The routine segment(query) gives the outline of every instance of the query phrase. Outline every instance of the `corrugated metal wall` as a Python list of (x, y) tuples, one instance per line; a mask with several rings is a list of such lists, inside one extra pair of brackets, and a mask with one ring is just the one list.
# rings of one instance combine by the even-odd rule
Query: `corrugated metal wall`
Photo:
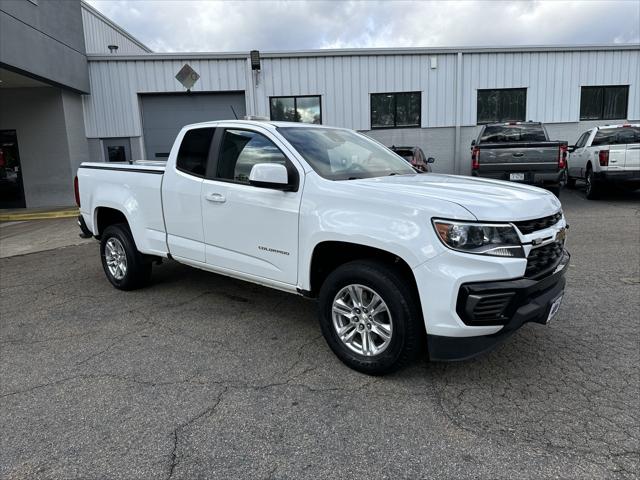
[[(269, 97), (287, 95), (322, 95), (322, 123), (362, 130), (370, 130), (370, 94), (380, 92), (422, 91), (422, 128), (456, 126), (457, 52), (434, 54), (323, 55), (318, 53), (307, 56), (265, 55), (256, 85), (246, 58), (220, 59), (185, 55), (185, 61), (173, 56), (156, 58), (144, 56), (114, 60), (105, 57), (89, 58), (91, 95), (84, 98), (87, 136), (137, 136), (141, 134), (140, 115), (137, 92), (172, 92), (184, 90), (174, 77), (184, 63), (189, 63), (201, 76), (193, 91), (219, 91), (246, 90), (247, 113), (269, 116)], [(550, 123), (579, 122), (580, 87), (584, 85), (630, 85), (628, 119), (640, 120), (640, 50), (612, 50), (601, 51), (463, 53), (462, 58), (460, 126), (476, 126), (477, 89), (527, 87), (527, 119)], [(431, 57), (436, 58), (437, 68), (431, 68)]]
[(640, 50), (606, 51), (497, 53), (463, 54), (463, 108), (462, 125), (472, 125), (476, 124), (477, 89), (527, 87), (527, 119), (547, 123), (579, 121), (581, 85), (630, 85), (628, 119), (640, 119)]
[(192, 91), (196, 92), (203, 91), (246, 91), (246, 59), (212, 60), (175, 60), (151, 61), (147, 60), (137, 61), (132, 60), (90, 61), (89, 66), (91, 95), (84, 96), (85, 125), (87, 137), (129, 137), (142, 135), (141, 114), (138, 93), (185, 92), (184, 88), (174, 77), (186, 62), (201, 76)]
[(430, 69), (430, 57), (425, 55), (363, 56), (344, 56), (296, 58), (267, 58), (263, 60), (257, 90), (257, 115), (269, 116), (269, 97), (287, 95), (313, 95), (318, 94), (322, 96), (322, 117), (325, 124), (362, 130), (370, 127), (370, 93), (422, 91), (422, 127), (431, 127), (453, 125), (454, 121), (456, 55), (437, 55), (437, 69)]
[(118, 54), (136, 54), (147, 53), (150, 51), (142, 47), (141, 45), (119, 31), (102, 18), (100, 14), (94, 12), (92, 8), (83, 3), (81, 8), (82, 14), (82, 20), (84, 28), (85, 47), (88, 54), (99, 54), (110, 53), (108, 49), (108, 45), (118, 45)]

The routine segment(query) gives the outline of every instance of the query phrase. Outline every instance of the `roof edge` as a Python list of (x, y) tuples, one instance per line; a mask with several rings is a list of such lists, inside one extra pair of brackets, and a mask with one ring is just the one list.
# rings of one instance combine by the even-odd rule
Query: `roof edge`
[(126, 37), (131, 41), (144, 50), (149, 54), (155, 53), (148, 47), (143, 43), (103, 14), (98, 10), (85, 1), (81, 0), (81, 8), (85, 9), (103, 21), (115, 30), (122, 35)]
[[(423, 47), (401, 48), (361, 48), (339, 49), (325, 49), (290, 51), (268, 51), (260, 52), (261, 58), (288, 58), (350, 56), (413, 55), (472, 53), (519, 53), (552, 52), (599, 51), (640, 50), (640, 43), (631, 43), (615, 44), (555, 45), (540, 45), (497, 47), (493, 46), (463, 47)], [(87, 54), (88, 59), (93, 61), (108, 60), (169, 60), (192, 59), (244, 59), (249, 58), (249, 52), (169, 52), (167, 53), (132, 54), (118, 56), (107, 54)]]

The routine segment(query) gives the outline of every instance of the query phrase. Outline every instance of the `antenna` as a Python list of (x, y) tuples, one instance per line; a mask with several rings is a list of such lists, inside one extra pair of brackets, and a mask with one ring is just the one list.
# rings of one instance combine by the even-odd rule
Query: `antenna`
[(234, 115), (236, 120), (238, 120), (238, 117), (232, 105), (230, 105), (230, 107)]

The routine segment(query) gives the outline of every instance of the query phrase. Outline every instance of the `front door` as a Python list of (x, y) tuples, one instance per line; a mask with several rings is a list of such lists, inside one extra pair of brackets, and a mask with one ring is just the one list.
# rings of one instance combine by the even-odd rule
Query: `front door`
[(284, 154), (278, 140), (256, 131), (236, 129), (227, 129), (221, 134), (215, 171), (208, 174), (202, 185), (202, 208), (206, 263), (215, 268), (226, 270), (290, 285), (297, 284), (298, 232), (299, 211), (301, 198), (301, 187), (289, 192), (252, 186), (248, 180), (252, 166), (258, 163), (279, 163), (285, 165), (289, 172), (289, 178), (297, 182), (300, 172)]
[(26, 206), (25, 202), (22, 175), (16, 130), (0, 130), (0, 208), (23, 208)]

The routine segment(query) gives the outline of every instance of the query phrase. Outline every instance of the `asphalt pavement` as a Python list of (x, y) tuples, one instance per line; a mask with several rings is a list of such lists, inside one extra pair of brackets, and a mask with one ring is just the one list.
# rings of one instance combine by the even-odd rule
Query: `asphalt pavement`
[(113, 290), (103, 274), (96, 242), (0, 259), (0, 478), (124, 478), (129, 479), (258, 478), (442, 478), (446, 479), (639, 478), (640, 463), (640, 196), (621, 194), (591, 203), (579, 192), (563, 191), (562, 202), (570, 225), (568, 245), (572, 255), (564, 304), (550, 326), (527, 325), (494, 351), (474, 360), (449, 364), (420, 361), (393, 375), (375, 378), (356, 373), (339, 362), (321, 337), (313, 301), (167, 262), (154, 269), (153, 286), (132, 293)]

